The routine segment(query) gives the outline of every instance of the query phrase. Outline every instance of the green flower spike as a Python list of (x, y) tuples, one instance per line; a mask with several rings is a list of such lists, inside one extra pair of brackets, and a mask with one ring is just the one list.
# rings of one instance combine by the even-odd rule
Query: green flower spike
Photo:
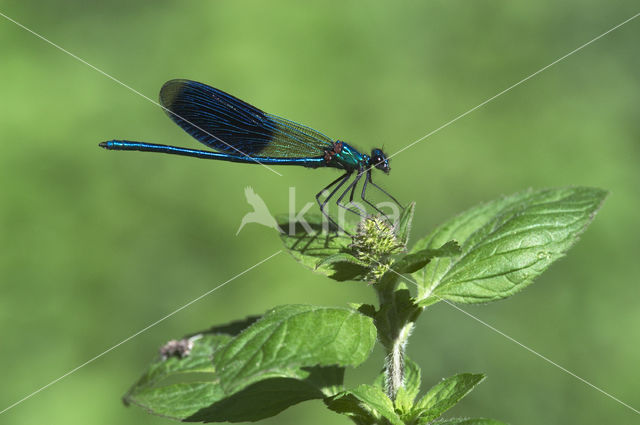
[(358, 226), (356, 233), (352, 238), (352, 242), (350, 246), (356, 258), (366, 264), (370, 269), (368, 280), (371, 282), (376, 282), (388, 271), (393, 261), (392, 256), (405, 250), (405, 245), (396, 237), (396, 228), (390, 224), (387, 220), (379, 216), (375, 216), (361, 221)]

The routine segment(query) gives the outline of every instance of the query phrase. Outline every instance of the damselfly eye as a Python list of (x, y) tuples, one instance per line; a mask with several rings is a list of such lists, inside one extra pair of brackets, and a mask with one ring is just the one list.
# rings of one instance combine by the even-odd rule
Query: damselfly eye
[(388, 173), (390, 169), (389, 166), (389, 162), (385, 154), (379, 149), (373, 149), (371, 156), (371, 165), (378, 169), (382, 170), (383, 172)]

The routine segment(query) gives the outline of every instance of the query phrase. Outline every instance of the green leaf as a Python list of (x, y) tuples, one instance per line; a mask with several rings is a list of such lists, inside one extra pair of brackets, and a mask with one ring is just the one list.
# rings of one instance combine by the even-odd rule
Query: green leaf
[(290, 225), (287, 221), (289, 217), (278, 217), (278, 223), (285, 232), (280, 235), (285, 247), (292, 256), (298, 261), (309, 268), (339, 281), (354, 280), (363, 280), (369, 269), (363, 266), (361, 261), (352, 255), (350, 247), (352, 241), (351, 237), (345, 234), (333, 232), (324, 232), (321, 216), (310, 215), (307, 221), (309, 229), (299, 225), (290, 227), (294, 232), (289, 232)]
[(453, 257), (439, 258), (414, 275), (419, 287), (418, 299), (423, 307), (444, 299), (464, 303), (489, 302), (507, 297), (524, 288), (570, 248), (591, 221), (607, 195), (605, 190), (583, 187), (574, 187), (523, 192), (472, 208), (442, 225), (427, 237), (417, 243), (412, 252), (435, 248), (452, 239), (457, 240), (461, 245), (461, 254)]
[(198, 339), (194, 338), (193, 347), (189, 355), (183, 358), (173, 357), (163, 360), (159, 358), (151, 365), (147, 371), (131, 388), (123, 398), (125, 404), (134, 404), (145, 408), (156, 414), (181, 419), (223, 397), (222, 389), (210, 383), (215, 380), (215, 369), (211, 360), (215, 351), (230, 341), (231, 337), (227, 335), (205, 335)]
[[(156, 414), (189, 421), (239, 421), (256, 420), (271, 416), (288, 407), (303, 400), (324, 398), (342, 390), (343, 366), (358, 366), (369, 356), (376, 339), (376, 331), (372, 319), (354, 310), (298, 305), (276, 307), (236, 336), (205, 334), (195, 341), (190, 355), (184, 358), (171, 357), (165, 361), (159, 360), (150, 366), (148, 371), (125, 396), (125, 401), (139, 405)], [(238, 329), (232, 326), (217, 329)]]
[[(237, 422), (256, 421), (273, 416), (293, 405), (307, 400), (320, 399), (335, 393), (334, 388), (341, 387), (345, 369), (337, 367), (317, 367), (307, 369), (310, 375), (303, 380), (288, 378), (272, 378), (255, 383), (246, 388), (203, 409), (184, 419), (185, 422)], [(327, 393), (323, 391), (328, 389), (332, 389)]]
[(402, 244), (406, 246), (408, 242), (410, 230), (412, 222), (414, 216), (415, 206), (415, 202), (412, 202), (405, 208), (401, 215), (397, 225), (396, 235), (398, 239)]
[(299, 367), (336, 365), (345, 366), (357, 366), (367, 359), (376, 341), (376, 331), (372, 319), (350, 309), (330, 308), (302, 305), (286, 305), (271, 310), (260, 320), (240, 334), (215, 354), (214, 363), (217, 367), (221, 385), (228, 394), (260, 380), (272, 377), (295, 377)]
[(415, 411), (419, 413), (419, 417), (426, 422), (437, 418), (447, 410), (452, 407), (486, 377), (482, 374), (463, 373), (444, 379), (429, 390), (425, 396), (415, 405)]
[(412, 273), (416, 272), (427, 265), (433, 258), (442, 257), (450, 257), (458, 255), (462, 252), (457, 242), (452, 240), (446, 243), (439, 248), (435, 249), (426, 248), (416, 252), (406, 255), (394, 263), (392, 269), (398, 273)]
[(326, 257), (318, 262), (316, 265), (316, 269), (329, 276), (331, 278), (338, 281), (347, 281), (349, 280), (362, 281), (366, 280), (369, 272), (369, 266), (364, 262), (358, 259), (349, 253), (343, 252)]
[(354, 396), (346, 392), (342, 392), (332, 397), (325, 398), (324, 401), (326, 406), (334, 412), (348, 416), (352, 421), (358, 425), (372, 425), (378, 422), (379, 417), (376, 413)]
[(316, 264), (316, 268), (320, 268), (332, 265), (336, 263), (345, 262), (351, 263), (357, 265), (364, 267), (367, 267), (367, 264), (363, 261), (360, 260), (352, 255), (347, 253), (342, 252), (337, 254), (331, 255), (321, 260)]
[(329, 408), (339, 413), (345, 414), (353, 418), (359, 419), (361, 423), (371, 423), (366, 420), (371, 417), (377, 419), (382, 417), (386, 419), (393, 425), (404, 425), (404, 423), (395, 411), (393, 403), (379, 387), (367, 385), (361, 385), (354, 389), (343, 392), (330, 399), (326, 399), (325, 402)]
[(413, 361), (405, 356), (404, 385), (407, 395), (412, 403), (418, 395), (420, 391), (421, 381), (421, 369), (418, 364)]
[(406, 417), (410, 417), (412, 412), (412, 406), (413, 408), (412, 400), (405, 387), (401, 387), (397, 390), (395, 399), (393, 404), (395, 409), (398, 413), (403, 421), (405, 422)]
[(483, 418), (453, 418), (451, 419), (439, 420), (432, 422), (428, 420), (424, 420), (420, 419), (418, 422), (418, 425), (424, 425), (428, 424), (437, 425), (506, 425), (505, 423), (491, 419)]
[(376, 313), (376, 309), (374, 305), (370, 304), (356, 303), (349, 303), (349, 306), (353, 309), (358, 311), (362, 314), (369, 317), (374, 318)]

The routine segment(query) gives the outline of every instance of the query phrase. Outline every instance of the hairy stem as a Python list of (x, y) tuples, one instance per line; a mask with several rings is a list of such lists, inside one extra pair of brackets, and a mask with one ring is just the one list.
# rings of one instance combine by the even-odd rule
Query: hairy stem
[(404, 386), (404, 381), (405, 351), (408, 339), (414, 326), (414, 322), (409, 317), (404, 314), (402, 304), (397, 298), (396, 287), (397, 289), (397, 279), (391, 279), (386, 281), (380, 282), (376, 289), (380, 304), (380, 312), (385, 312), (379, 316), (377, 325), (379, 334), (380, 341), (385, 348), (387, 353), (385, 368), (385, 387), (387, 395), (391, 400), (395, 400), (398, 390)]
[(404, 386), (404, 362), (406, 343), (413, 327), (413, 323), (407, 323), (400, 330), (391, 347), (387, 355), (385, 372), (386, 378), (386, 391), (388, 396), (391, 400), (395, 400), (399, 388)]

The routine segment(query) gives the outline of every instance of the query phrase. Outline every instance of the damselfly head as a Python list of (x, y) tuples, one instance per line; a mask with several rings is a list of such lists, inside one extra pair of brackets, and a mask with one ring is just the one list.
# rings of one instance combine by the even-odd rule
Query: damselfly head
[(370, 166), (373, 166), (378, 169), (381, 170), (387, 174), (390, 172), (389, 161), (385, 154), (384, 154), (381, 149), (372, 149), (370, 160)]

